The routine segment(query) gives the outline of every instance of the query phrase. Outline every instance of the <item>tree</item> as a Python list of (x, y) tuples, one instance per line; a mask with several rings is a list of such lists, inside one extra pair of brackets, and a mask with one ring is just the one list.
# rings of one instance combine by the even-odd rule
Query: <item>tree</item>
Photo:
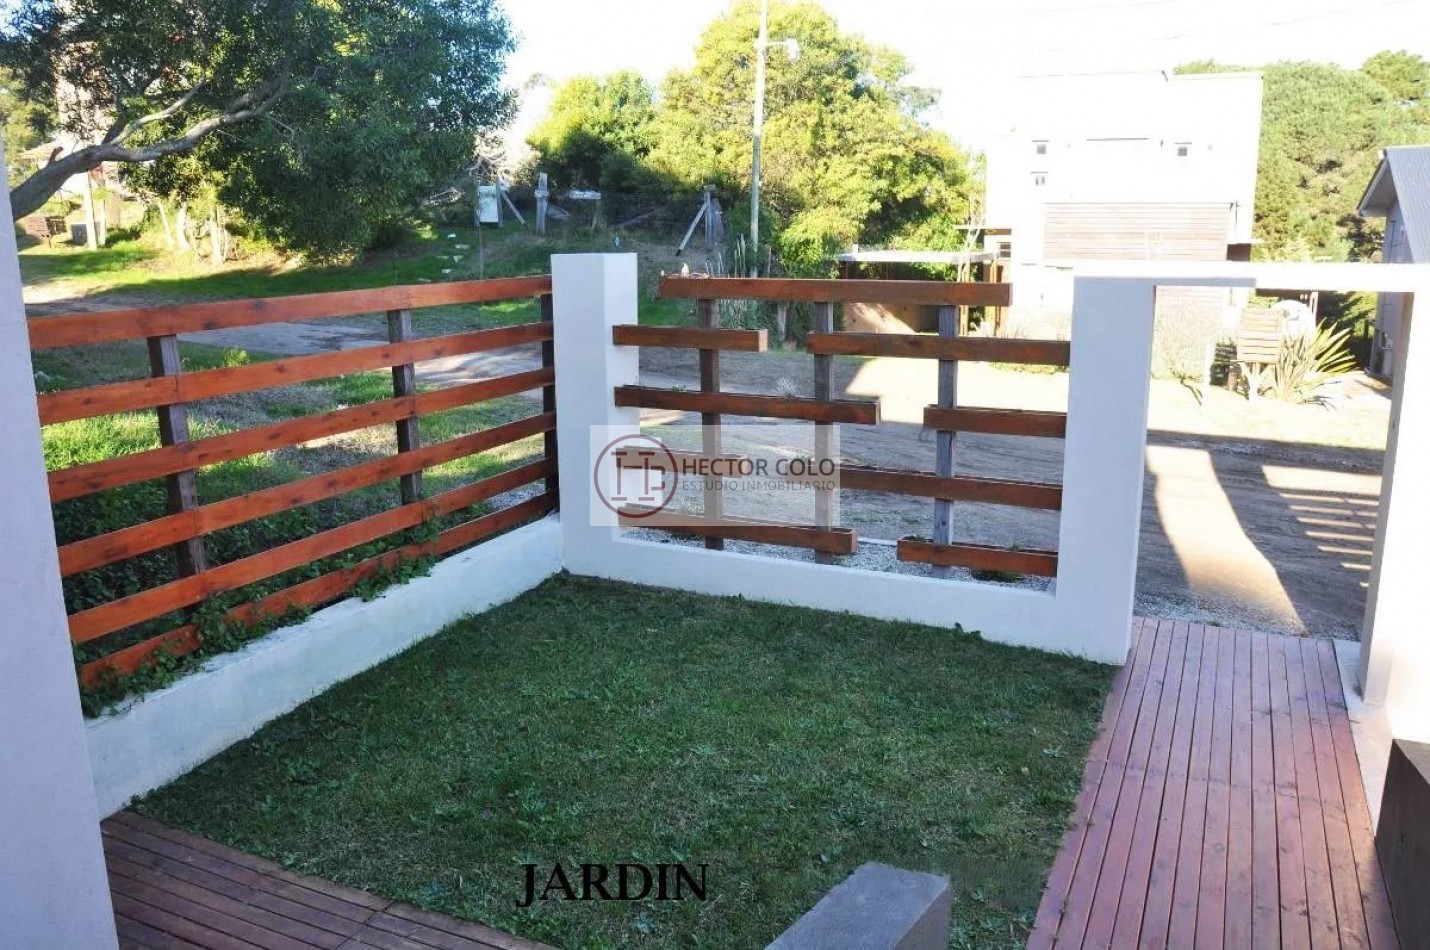
[(9, 175), (13, 177), (25, 167), (19, 160), (21, 153), (41, 144), (47, 138), (52, 120), (52, 111), (38, 101), (21, 76), (9, 69), (0, 66), (0, 121), (4, 128), (4, 142)]
[[(1271, 259), (1366, 259), (1379, 248), (1379, 228), (1367, 225), (1357, 214), (1358, 201), (1374, 173), (1383, 147), (1430, 142), (1430, 117), (1418, 104), (1427, 83), (1427, 63), (1407, 53), (1382, 53), (1372, 57), (1360, 71), (1322, 63), (1278, 63), (1263, 67), (1264, 95), (1256, 201), (1256, 234), (1264, 243), (1260, 253)], [(1231, 68), (1204, 61), (1179, 68), (1179, 72), (1206, 72)]]
[(618, 72), (605, 77), (576, 77), (558, 87), (546, 117), (528, 137), (528, 142), (540, 157), (541, 167), (564, 186), (615, 192), (636, 191), (651, 184), (644, 165), (654, 141), (653, 123), (656, 112), (654, 92), (644, 78), (634, 72)]
[[(1369, 58), (1362, 67), (1362, 72), (1385, 88), (1396, 102), (1407, 108), (1424, 108), (1427, 97), (1430, 93), (1430, 62), (1424, 58), (1406, 51), (1383, 51)], [(1421, 122), (1430, 117), (1422, 116)]]
[[(854, 243), (912, 243), (925, 247), (958, 247), (956, 225), (965, 222), (973, 183), (968, 161), (947, 137), (924, 126), (918, 118), (936, 100), (932, 93), (908, 84), (909, 67), (902, 55), (841, 32), (835, 20), (816, 4), (777, 3), (771, 7), (771, 37), (798, 39), (802, 54), (793, 64), (779, 50), (769, 53), (762, 188), (773, 228), (773, 244), (785, 265), (795, 271), (810, 272), (826, 266), (831, 253)], [(747, 195), (750, 182), (755, 43), (758, 32), (758, 5), (742, 0), (703, 32), (692, 71), (673, 73), (665, 83), (648, 161), (656, 172), (692, 188), (710, 182)]]
[[(312, 222), (279, 219), (319, 209), (326, 222), (353, 209), (390, 211), (393, 194), (411, 195), (414, 183), (464, 151), (469, 156), (477, 131), (508, 119), (512, 100), (498, 85), (512, 43), (506, 21), (492, 0), (164, 0), (25, 0), (12, 16), (0, 48), (0, 63), (21, 71), (34, 87), (48, 90), (59, 102), (59, 127), (81, 144), (12, 189), (15, 217), (33, 211), (72, 175), (106, 162), (147, 163), (187, 155), (203, 147), (204, 165), (223, 177), (222, 194), (276, 235), (306, 231)], [(382, 195), (367, 196), (355, 188), (389, 184)]]

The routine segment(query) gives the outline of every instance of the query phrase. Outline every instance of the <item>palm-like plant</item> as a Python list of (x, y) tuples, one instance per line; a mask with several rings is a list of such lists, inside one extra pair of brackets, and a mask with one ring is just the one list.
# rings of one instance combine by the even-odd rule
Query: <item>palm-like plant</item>
[(1319, 402), (1324, 400), (1322, 389), (1335, 379), (1350, 373), (1356, 368), (1356, 362), (1347, 345), (1352, 328), (1335, 329), (1330, 327), (1320, 327), (1314, 334), (1289, 338), (1284, 341), (1270, 383), (1271, 392), (1276, 398), (1292, 403)]

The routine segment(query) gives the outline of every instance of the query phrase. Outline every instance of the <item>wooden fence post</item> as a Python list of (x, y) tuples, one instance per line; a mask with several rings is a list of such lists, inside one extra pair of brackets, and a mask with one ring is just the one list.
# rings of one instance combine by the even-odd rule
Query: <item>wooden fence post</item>
[[(151, 374), (156, 377), (181, 375), (182, 369), (178, 337), (174, 335), (147, 337)], [(199, 506), (196, 471), (191, 469), (166, 476), (167, 511), (172, 514), (195, 509)], [(186, 405), (182, 403), (158, 406), (157, 411), (161, 446), (171, 446), (190, 441), (190, 431)], [(204, 542), (201, 536), (182, 541), (174, 546), (178, 577), (194, 576), (208, 567)]]
[[(542, 388), (542, 413), (556, 413), (555, 358), (555, 346), (554, 337), (541, 342), (541, 360), (543, 368), (551, 370), (553, 374), (553, 382)], [(546, 460), (555, 462), (558, 458), (558, 432), (553, 428), (544, 435), (544, 453)], [(539, 298), (539, 308), (542, 321), (554, 323), (554, 304), (552, 294), (547, 294)], [(559, 476), (554, 468), (552, 472), (544, 481), (545, 492), (556, 500), (559, 509)]]
[[(828, 403), (832, 398), (832, 381), (833, 357), (817, 355), (814, 359), (814, 398)], [(817, 527), (827, 528), (833, 526), (833, 491), (815, 488), (815, 523)], [(815, 455), (817, 463), (822, 463), (831, 457), (832, 423), (815, 422)], [(818, 333), (834, 333), (833, 305), (827, 302), (814, 303), (814, 331)], [(834, 564), (834, 554), (822, 551), (816, 553), (817, 562), (823, 564)]]
[[(421, 445), (419, 420), (415, 412), (411, 416), (400, 419), (395, 423), (396, 429), (398, 453), (416, 451)], [(394, 396), (401, 398), (415, 396), (417, 392), (414, 363), (393, 365), (392, 372)], [(387, 311), (389, 340), (394, 343), (406, 342), (412, 338), (411, 310), (405, 309)], [(405, 504), (413, 504), (422, 498), (422, 474), (420, 470), (400, 476), (401, 501)]]
[[(720, 391), (720, 351), (716, 349), (702, 349), (698, 351), (701, 393), (714, 393)], [(721, 415), (717, 413), (702, 413), (701, 418), (703, 428), (702, 439), (703, 453), (709, 458), (717, 457), (722, 451), (721, 426)], [(723, 502), (719, 478), (706, 477), (703, 495), (704, 514), (707, 519), (715, 520), (723, 515)], [(699, 327), (711, 329), (718, 326), (717, 305), (714, 300), (698, 300), (697, 305), (697, 322)], [(706, 536), (705, 547), (711, 550), (724, 550), (724, 539)]]
[[(957, 360), (940, 360), (938, 366), (938, 407), (951, 410), (957, 406)], [(954, 472), (954, 449), (955, 433), (951, 431), (938, 431), (936, 439), (935, 473), (940, 476), (952, 476)], [(933, 540), (936, 544), (949, 544), (952, 539), (952, 501), (939, 499), (935, 501), (935, 512)], [(957, 338), (959, 331), (960, 314), (958, 307), (940, 307), (938, 313), (939, 334), (941, 338)], [(936, 565), (932, 570), (933, 576), (943, 578), (950, 576), (950, 568)]]

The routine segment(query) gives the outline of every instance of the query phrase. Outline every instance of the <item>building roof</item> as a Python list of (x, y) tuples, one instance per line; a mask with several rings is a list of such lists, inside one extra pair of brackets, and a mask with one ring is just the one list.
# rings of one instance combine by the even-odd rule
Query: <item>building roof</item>
[(1430, 263), (1430, 146), (1402, 146), (1385, 148), (1382, 160), (1357, 209), (1363, 216), (1382, 217), (1388, 214), (1392, 206), (1398, 201), (1401, 207), (1404, 229), (1414, 263)]

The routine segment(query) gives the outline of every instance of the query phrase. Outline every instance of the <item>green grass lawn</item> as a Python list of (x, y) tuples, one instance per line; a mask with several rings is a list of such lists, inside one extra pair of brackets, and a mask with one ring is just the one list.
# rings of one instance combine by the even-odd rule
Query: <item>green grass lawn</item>
[[(308, 872), (568, 947), (762, 947), (859, 865), (870, 860), (950, 875), (955, 888), (953, 946), (1021, 946), (1071, 807), (1112, 670), (1088, 662), (986, 643), (975, 636), (919, 626), (560, 576), (506, 606), (468, 620), (310, 702), (136, 806), (147, 815)], [(708, 863), (708, 902), (550, 902), (519, 910), (525, 864), (559, 862)]]
[[(105, 293), (142, 294), (160, 303), (202, 299), (237, 299), (362, 289), (427, 282), (549, 274), (551, 254), (615, 250), (609, 231), (564, 226), (543, 237), (515, 227), (479, 230), (465, 225), (423, 224), (399, 247), (371, 253), (347, 265), (303, 265), (266, 253), (216, 269), (189, 254), (166, 251), (153, 233), (112, 239), (110, 245), (91, 251), (62, 242), (52, 247), (36, 242), (20, 251), (21, 275), (26, 286), (62, 285), (69, 295), (88, 297)], [(673, 242), (663, 237), (628, 236), (622, 247), (642, 256), (643, 288), (653, 288), (659, 268), (673, 261)], [(642, 322), (667, 326), (689, 320), (689, 304), (655, 299), (652, 292), (642, 292), (639, 305)], [(484, 325), (499, 325), (533, 319), (536, 310), (527, 300), (480, 307)], [(421, 312), (418, 320), (429, 322), (433, 314), (473, 308), (434, 308)]]

